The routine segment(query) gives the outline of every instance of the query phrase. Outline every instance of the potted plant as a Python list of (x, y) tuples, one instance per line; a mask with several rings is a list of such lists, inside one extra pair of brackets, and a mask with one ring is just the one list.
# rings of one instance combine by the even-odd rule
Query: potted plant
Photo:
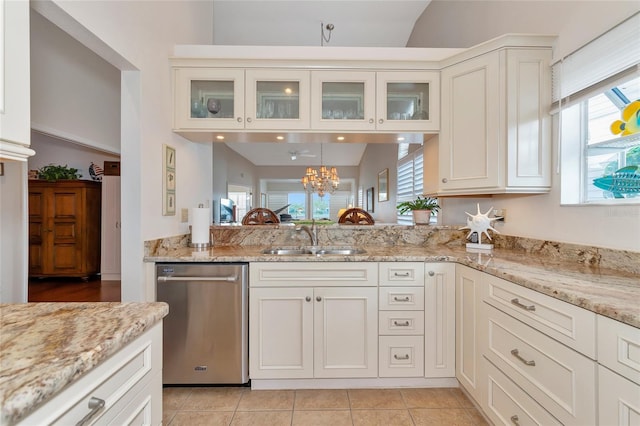
[(78, 169), (68, 167), (67, 165), (63, 166), (50, 164), (39, 169), (38, 172), (38, 178), (49, 181), (66, 180), (73, 180), (78, 179), (83, 176), (78, 173)]
[(398, 210), (402, 215), (410, 210), (413, 214), (414, 224), (428, 224), (433, 213), (438, 211), (440, 208), (435, 198), (418, 196), (415, 200), (402, 202), (397, 205)]

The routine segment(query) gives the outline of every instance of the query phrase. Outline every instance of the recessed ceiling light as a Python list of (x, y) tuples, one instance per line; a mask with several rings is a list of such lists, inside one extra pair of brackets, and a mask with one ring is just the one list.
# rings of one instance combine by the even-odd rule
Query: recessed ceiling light
[(343, 136), (339, 136), (338, 135), (337, 140), (342, 141), (346, 138)]
[(275, 138), (278, 140), (284, 140), (284, 136), (280, 136), (280, 135)]
[(220, 140), (224, 140), (226, 138), (222, 135), (218, 135), (217, 134), (216, 139)]

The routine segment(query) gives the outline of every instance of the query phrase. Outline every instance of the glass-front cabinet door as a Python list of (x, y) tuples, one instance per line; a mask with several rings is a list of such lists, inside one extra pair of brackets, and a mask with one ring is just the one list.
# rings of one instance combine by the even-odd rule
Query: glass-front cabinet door
[(244, 128), (244, 70), (238, 69), (182, 68), (177, 68), (175, 72), (175, 108), (174, 127), (178, 129), (218, 129), (227, 130)]
[(346, 130), (375, 130), (375, 72), (337, 71), (313, 71), (311, 75), (312, 83), (311, 100), (312, 128), (317, 129)]
[(408, 131), (435, 131), (439, 130), (440, 119), (439, 114), (439, 73), (431, 71), (410, 71), (406, 72), (378, 72), (376, 77), (377, 83), (377, 103), (376, 107), (377, 115), (377, 130)]
[(305, 70), (297, 71), (276, 69), (272, 70), (260, 69), (246, 70), (246, 119), (245, 128), (250, 129), (308, 129), (310, 125), (310, 72)]

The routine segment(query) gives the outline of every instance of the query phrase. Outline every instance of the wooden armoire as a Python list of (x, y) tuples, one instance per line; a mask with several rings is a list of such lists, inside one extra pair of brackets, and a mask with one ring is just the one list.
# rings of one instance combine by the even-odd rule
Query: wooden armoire
[(29, 277), (78, 277), (87, 278), (100, 272), (101, 244), (101, 182), (78, 180), (64, 180), (53, 182), (38, 180), (29, 180)]

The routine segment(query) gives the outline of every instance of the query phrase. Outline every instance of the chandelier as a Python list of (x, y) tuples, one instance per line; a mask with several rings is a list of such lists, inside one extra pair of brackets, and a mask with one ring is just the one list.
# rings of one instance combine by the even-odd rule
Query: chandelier
[(305, 175), (302, 177), (301, 182), (305, 190), (310, 193), (316, 192), (319, 197), (323, 197), (326, 193), (333, 193), (337, 188), (339, 184), (339, 179), (336, 167), (329, 168), (323, 165), (323, 161), (322, 144), (321, 145), (321, 165), (319, 170), (311, 167), (307, 167)]

